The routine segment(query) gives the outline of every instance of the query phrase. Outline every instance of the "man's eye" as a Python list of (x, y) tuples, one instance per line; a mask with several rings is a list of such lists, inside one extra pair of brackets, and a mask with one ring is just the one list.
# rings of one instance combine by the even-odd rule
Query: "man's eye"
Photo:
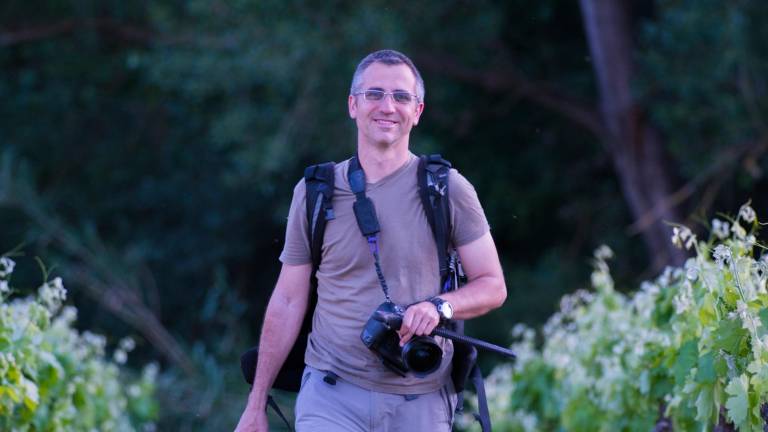
[(410, 102), (411, 100), (411, 96), (409, 93), (405, 92), (394, 92), (393, 94), (393, 98), (398, 102), (403, 103)]
[(378, 90), (369, 90), (365, 92), (365, 98), (368, 100), (378, 100), (382, 99), (383, 95), (383, 92)]

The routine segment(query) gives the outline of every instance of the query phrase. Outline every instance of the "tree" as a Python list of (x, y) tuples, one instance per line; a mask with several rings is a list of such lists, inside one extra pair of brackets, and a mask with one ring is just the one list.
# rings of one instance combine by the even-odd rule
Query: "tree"
[(659, 133), (649, 122), (646, 114), (633, 95), (631, 87), (634, 67), (631, 59), (632, 49), (627, 1), (580, 0), (580, 4), (600, 95), (601, 115), (603, 126), (599, 136), (611, 156), (627, 202), (635, 219), (639, 220), (649, 213), (653, 213), (654, 221), (643, 225), (641, 229), (649, 253), (653, 258), (654, 268), (659, 269), (668, 264), (681, 264), (686, 256), (668, 242), (670, 230), (663, 222), (678, 222), (683, 220), (681, 212), (666, 202), (673, 189), (668, 159)]

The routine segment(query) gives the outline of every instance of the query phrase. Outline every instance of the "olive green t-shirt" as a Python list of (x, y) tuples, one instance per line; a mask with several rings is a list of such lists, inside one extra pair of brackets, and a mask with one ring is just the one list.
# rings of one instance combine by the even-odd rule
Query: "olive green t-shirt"
[[(419, 394), (434, 391), (443, 386), (450, 375), (451, 341), (439, 340), (445, 354), (440, 369), (422, 379), (409, 374), (403, 378), (387, 369), (375, 354), (364, 345), (359, 334), (372, 313), (385, 299), (375, 271), (374, 260), (366, 239), (361, 235), (352, 207), (355, 200), (347, 179), (349, 160), (335, 165), (335, 184), (333, 202), (335, 218), (327, 222), (322, 249), (321, 263), (317, 272), (318, 286), (318, 301), (313, 318), (313, 325), (305, 356), (305, 363), (317, 369), (331, 371), (343, 379), (367, 389), (388, 393)], [(393, 301), (398, 304), (407, 305), (439, 294), (439, 272), (435, 241), (419, 196), (417, 183), (418, 157), (411, 154), (409, 160), (401, 167), (381, 180), (366, 185), (366, 194), (374, 203), (380, 226), (379, 243), (381, 266)], [(449, 176), (451, 239), (455, 246), (465, 245), (483, 236), (490, 229), (474, 188), (464, 177), (452, 169)], [(285, 244), (280, 259), (284, 264), (299, 265), (312, 263), (308, 238), (304, 179), (295, 186), (288, 218)]]

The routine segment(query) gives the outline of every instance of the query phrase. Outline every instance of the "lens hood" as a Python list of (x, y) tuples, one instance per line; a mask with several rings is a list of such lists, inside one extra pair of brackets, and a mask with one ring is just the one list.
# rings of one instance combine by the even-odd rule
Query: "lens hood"
[(411, 340), (402, 347), (402, 360), (406, 367), (415, 375), (421, 377), (428, 375), (436, 371), (440, 367), (443, 355), (443, 351), (437, 343), (434, 338), (426, 336), (418, 336)]

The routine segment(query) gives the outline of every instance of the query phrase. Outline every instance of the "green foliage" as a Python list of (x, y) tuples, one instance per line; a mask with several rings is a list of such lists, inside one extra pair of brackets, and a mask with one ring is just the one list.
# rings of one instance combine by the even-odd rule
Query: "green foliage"
[(154, 396), (157, 366), (152, 364), (146, 366), (139, 377), (133, 377), (119, 365), (125, 362), (126, 352), (132, 350), (135, 343), (127, 338), (114, 350), (114, 361), (105, 356), (106, 338), (86, 331), (81, 333), (72, 328), (77, 314), (76, 309), (70, 306), (61, 307), (67, 295), (60, 278), (47, 281), (39, 288), (37, 296), (9, 301), (13, 290), (9, 282), (15, 263), (4, 255), (0, 260), (0, 429), (11, 431), (108, 430), (118, 431), (153, 430), (158, 411)]
[(542, 348), (534, 348), (534, 332), (524, 326), (515, 328), (515, 335), (520, 341), (512, 346), (520, 355), (514, 366), (500, 366), (492, 372), (489, 382), (494, 424), (502, 431), (562, 430), (575, 431), (605, 430), (648, 431), (664, 418), (670, 419), (676, 430), (713, 430), (722, 408), (728, 420), (741, 431), (762, 431), (765, 420), (761, 418), (760, 407), (768, 402), (768, 327), (764, 326), (765, 311), (768, 306), (768, 261), (765, 255), (755, 258), (755, 252), (763, 249), (755, 237), (759, 224), (751, 207), (745, 203), (736, 218), (712, 221), (713, 233), (707, 242), (700, 241), (687, 227), (674, 227), (673, 242), (696, 252), (681, 268), (668, 268), (655, 281), (643, 283), (640, 290), (628, 296), (616, 292), (606, 261), (613, 254), (604, 246), (596, 252), (592, 277), (593, 291), (581, 291), (562, 298), (560, 310), (544, 326)]
[[(664, 0), (656, 1), (658, 18), (644, 23), (641, 34), (642, 48), (639, 58), (638, 90), (646, 101), (655, 122), (664, 130), (669, 146), (686, 177), (692, 177), (717, 161), (718, 154), (729, 147), (757, 139), (765, 134), (768, 111), (766, 100), (768, 65), (765, 41), (768, 34), (764, 24), (768, 16), (764, 3), (758, 0), (727, 2), (708, 0), (693, 3)], [(696, 143), (697, 151), (691, 151), (691, 143)]]

